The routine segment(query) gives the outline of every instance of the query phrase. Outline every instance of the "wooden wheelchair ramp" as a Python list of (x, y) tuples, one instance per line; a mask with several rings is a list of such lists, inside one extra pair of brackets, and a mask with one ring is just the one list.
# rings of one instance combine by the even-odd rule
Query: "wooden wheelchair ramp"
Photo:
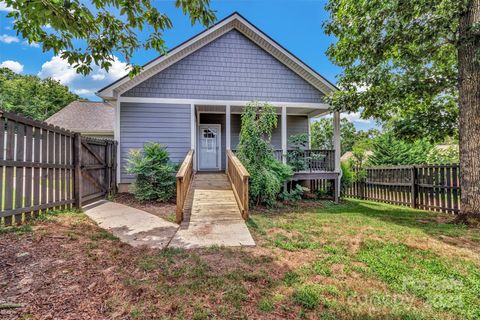
[(192, 184), (187, 194), (183, 211), (183, 220), (177, 232), (170, 243), (169, 247), (180, 247), (185, 248), (206, 247), (215, 245), (220, 246), (254, 246), (255, 243), (243, 219), (230, 182), (226, 174), (222, 173), (197, 173), (194, 177)]

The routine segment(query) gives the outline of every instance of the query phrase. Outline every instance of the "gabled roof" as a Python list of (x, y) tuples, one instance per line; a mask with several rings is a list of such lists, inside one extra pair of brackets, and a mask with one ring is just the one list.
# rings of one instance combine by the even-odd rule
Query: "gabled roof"
[(113, 133), (114, 129), (115, 116), (114, 109), (110, 104), (102, 102), (80, 101), (74, 101), (61, 110), (50, 117), (46, 121), (47, 123), (62, 127), (76, 132), (85, 133)]
[(325, 94), (339, 89), (306, 64), (259, 29), (238, 13), (234, 13), (193, 37), (174, 48), (169, 50), (167, 54), (160, 56), (144, 65), (142, 71), (131, 80), (127, 75), (98, 91), (97, 95), (105, 100), (115, 99), (122, 93), (147, 79), (218, 38), (233, 29), (237, 30), (288, 67), (320, 91)]

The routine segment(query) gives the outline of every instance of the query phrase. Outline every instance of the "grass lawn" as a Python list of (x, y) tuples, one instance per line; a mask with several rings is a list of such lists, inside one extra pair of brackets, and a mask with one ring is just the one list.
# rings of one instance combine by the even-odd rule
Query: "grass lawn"
[[(259, 319), (303, 319), (373, 319), (471, 319), (480, 318), (480, 230), (447, 223), (452, 216), (424, 212), (366, 201), (346, 200), (340, 206), (324, 201), (313, 207), (310, 203), (288, 210), (275, 210), (259, 213), (253, 212), (248, 225), (258, 245), (254, 248), (210, 248), (190, 251), (178, 250), (159, 251), (129, 247), (96, 226), (81, 213), (62, 213), (37, 221), (31, 226), (0, 230), (0, 318), (47, 318), (54, 315), (58, 318), (169, 319)], [(1, 309), (7, 303), (21, 304), (19, 308)]]

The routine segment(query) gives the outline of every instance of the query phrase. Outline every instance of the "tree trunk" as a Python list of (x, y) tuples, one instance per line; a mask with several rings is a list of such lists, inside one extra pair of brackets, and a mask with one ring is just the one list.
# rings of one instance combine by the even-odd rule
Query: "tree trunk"
[(480, 0), (469, 0), (468, 9), (460, 16), (460, 35), (461, 43), (458, 48), (459, 85), (459, 105), (460, 111), (459, 124), (460, 148), (461, 206), (459, 218), (464, 220), (470, 217), (474, 217), (480, 220), (480, 62), (476, 53), (480, 48), (480, 44), (478, 32), (478, 26), (476, 32), (473, 27), (480, 24)]

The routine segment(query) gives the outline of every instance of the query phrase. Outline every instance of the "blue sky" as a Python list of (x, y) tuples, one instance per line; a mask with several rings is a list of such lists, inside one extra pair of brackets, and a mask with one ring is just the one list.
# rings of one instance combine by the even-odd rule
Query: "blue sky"
[[(302, 0), (214, 0), (211, 7), (217, 11), (217, 18), (221, 19), (235, 11), (237, 11), (254, 24), (330, 81), (336, 83), (337, 75), (341, 74), (341, 69), (331, 63), (325, 53), (328, 47), (335, 39), (325, 35), (322, 26), (322, 22), (328, 19), (328, 14), (324, 9), (326, 1)], [(52, 77), (69, 86), (71, 91), (91, 100), (99, 100), (93, 93), (98, 89), (117, 79), (125, 73), (124, 59), (120, 56), (109, 73), (96, 69), (91, 75), (84, 77), (78, 75), (63, 61), (49, 52), (43, 53), (40, 47), (27, 44), (12, 28), (12, 21), (6, 18), (7, 12), (0, 0), (0, 66), (5, 66), (23, 74), (36, 74), (42, 77)], [(167, 47), (171, 48), (202, 31), (203, 27), (199, 25), (191, 26), (188, 18), (184, 16), (181, 11), (175, 8), (173, 0), (152, 1), (159, 9), (170, 17), (174, 25), (173, 29), (166, 31), (165, 36)], [(143, 64), (159, 55), (154, 50), (137, 52), (132, 59), (133, 63)], [(358, 114), (344, 115), (352, 120), (358, 129), (367, 129), (374, 126), (374, 121), (361, 119)]]

